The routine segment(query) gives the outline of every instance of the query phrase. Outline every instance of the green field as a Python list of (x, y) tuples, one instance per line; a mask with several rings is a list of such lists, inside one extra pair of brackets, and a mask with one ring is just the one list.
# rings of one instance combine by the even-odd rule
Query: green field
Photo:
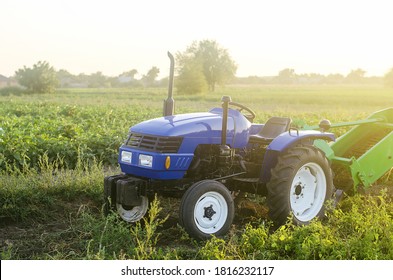
[[(316, 222), (304, 227), (294, 227), (289, 224), (272, 233), (268, 219), (263, 213), (248, 214), (238, 210), (231, 233), (223, 239), (214, 238), (209, 241), (197, 242), (189, 238), (182, 228), (177, 225), (178, 199), (159, 197), (148, 220), (133, 226), (118, 221), (115, 215), (102, 216), (103, 177), (117, 172), (117, 150), (126, 136), (130, 126), (144, 120), (161, 116), (166, 89), (63, 89), (52, 95), (16, 95), (0, 96), (0, 224), (0, 259), (171, 259), (393, 259), (393, 207), (390, 194), (393, 187), (393, 179), (389, 173), (379, 180), (372, 194), (358, 195), (346, 197), (338, 208), (328, 213), (328, 219)], [(318, 124), (319, 120), (326, 118), (333, 122), (349, 121), (364, 118), (374, 112), (393, 105), (393, 90), (376, 86), (266, 86), (255, 87), (237, 86), (219, 87), (215, 93), (200, 96), (175, 96), (177, 113), (204, 111), (220, 105), (221, 95), (230, 95), (232, 100), (251, 107), (257, 114), (256, 122), (264, 122), (270, 117), (275, 115), (291, 117), (296, 125)], [(255, 198), (263, 210), (264, 199)], [(344, 133), (345, 129), (333, 130), (337, 135)]]

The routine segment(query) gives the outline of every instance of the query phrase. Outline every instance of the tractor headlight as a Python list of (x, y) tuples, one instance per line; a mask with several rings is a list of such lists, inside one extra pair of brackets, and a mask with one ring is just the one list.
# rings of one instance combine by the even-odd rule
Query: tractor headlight
[(153, 156), (149, 155), (140, 154), (139, 157), (139, 165), (141, 166), (148, 167), (152, 168), (153, 162)]
[(122, 162), (131, 163), (132, 157), (132, 152), (124, 151), (122, 151), (121, 154), (121, 160)]

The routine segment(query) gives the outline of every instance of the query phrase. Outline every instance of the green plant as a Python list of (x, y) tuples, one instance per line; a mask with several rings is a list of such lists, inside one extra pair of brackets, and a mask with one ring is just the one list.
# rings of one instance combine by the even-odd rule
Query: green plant
[(48, 62), (44, 61), (39, 61), (38, 63), (34, 64), (32, 68), (27, 68), (25, 65), (23, 69), (20, 69), (15, 72), (15, 76), (18, 81), (20, 85), (25, 86), (30, 92), (35, 93), (53, 93), (55, 89), (58, 84), (58, 82), (55, 70), (50, 66)]
[(39, 158), (39, 170), (31, 168), (25, 165), (22, 169), (16, 167), (8, 166), (6, 170), (0, 172), (0, 217), (5, 217), (9, 220), (20, 222), (30, 221), (31, 222), (38, 222), (53, 218), (53, 210), (70, 201), (78, 200), (83, 197), (93, 200), (97, 203), (101, 203), (101, 186), (104, 176), (101, 165), (98, 163), (93, 164), (87, 163), (77, 160), (79, 163), (75, 169), (66, 169), (60, 168), (61, 160), (50, 162), (47, 155)]
[(159, 205), (159, 201), (156, 199), (151, 202), (148, 217), (134, 224), (129, 224), (119, 221), (116, 213), (110, 213), (107, 217), (103, 217), (98, 220), (89, 214), (83, 214), (84, 231), (89, 233), (91, 238), (87, 243), (87, 259), (163, 259), (167, 258), (167, 254), (160, 249), (157, 249), (157, 243), (160, 236), (159, 229), (166, 220), (166, 218), (160, 218), (159, 215), (161, 209)]
[(6, 247), (1, 249), (0, 254), (0, 260), (9, 260), (14, 259), (14, 255), (16, 255), (16, 254), (13, 249), (13, 245), (6, 241)]
[(156, 231), (164, 224), (168, 217), (162, 218), (159, 217), (159, 214), (162, 209), (159, 205), (159, 201), (155, 198), (150, 205), (148, 216), (144, 218), (142, 222), (137, 222), (133, 228), (132, 226), (130, 230), (134, 241), (136, 245), (134, 252), (136, 259), (150, 259), (163, 258), (164, 256), (162, 250), (157, 250), (156, 246), (160, 235), (161, 234)]

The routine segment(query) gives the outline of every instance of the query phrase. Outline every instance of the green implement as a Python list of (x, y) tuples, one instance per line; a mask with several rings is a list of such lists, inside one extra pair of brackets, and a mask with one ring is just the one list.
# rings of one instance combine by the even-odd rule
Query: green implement
[[(355, 191), (361, 186), (368, 188), (386, 173), (393, 168), (393, 108), (390, 108), (376, 112), (366, 119), (358, 121), (333, 124), (328, 126), (333, 127), (354, 126), (349, 131), (340, 137), (335, 142), (327, 143), (322, 140), (315, 140), (314, 145), (324, 152), (327, 158), (332, 162), (332, 166), (337, 176), (340, 176), (343, 170), (348, 174), (348, 170)], [(307, 127), (307, 129), (315, 129), (315, 127)]]

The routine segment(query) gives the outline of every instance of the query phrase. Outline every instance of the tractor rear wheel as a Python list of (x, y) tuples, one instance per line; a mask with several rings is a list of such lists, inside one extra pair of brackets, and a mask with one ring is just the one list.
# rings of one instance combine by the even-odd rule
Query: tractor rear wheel
[(307, 224), (313, 219), (317, 217), (322, 218), (325, 212), (325, 202), (331, 198), (333, 194), (333, 174), (329, 162), (321, 151), (315, 147), (310, 145), (299, 145), (290, 149), (285, 153), (279, 156), (276, 166), (272, 169), (270, 182), (267, 184), (268, 192), (267, 201), (269, 208), (269, 215), (276, 226), (282, 225), (287, 221), (288, 217), (292, 215), (294, 224), (299, 225)]
[(211, 237), (211, 235), (222, 236), (228, 232), (232, 223), (234, 216), (234, 201), (228, 189), (222, 184), (216, 181), (210, 180), (205, 180), (193, 184), (186, 192), (183, 196), (180, 207), (180, 222), (188, 233), (193, 237), (201, 240)]

